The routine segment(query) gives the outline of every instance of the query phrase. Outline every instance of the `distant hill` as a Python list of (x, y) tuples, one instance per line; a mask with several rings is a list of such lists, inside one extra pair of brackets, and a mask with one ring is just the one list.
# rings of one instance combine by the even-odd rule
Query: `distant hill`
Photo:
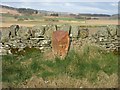
[(0, 5), (0, 7), (13, 10), (18, 10), (16, 8), (8, 6)]
[(87, 18), (92, 17), (94, 17), (97, 18), (95, 17), (99, 18), (97, 17), (102, 18), (100, 17), (107, 18), (111, 18), (109, 17), (113, 18), (117, 18), (117, 14), (113, 15), (103, 14), (95, 14), (85, 13), (87, 14), (84, 13), (74, 14), (67, 12), (58, 12), (50, 11), (42, 10), (38, 10), (27, 8), (17, 8), (8, 6), (0, 5), (0, 13), (9, 13), (14, 15), (18, 14), (16, 15), (27, 14), (31, 15), (34, 14), (38, 14), (50, 16), (51, 15), (58, 14), (58, 16), (67, 16), (80, 18), (83, 17), (89, 17)]
[(104, 14), (78, 14), (81, 16), (85, 16), (98, 17), (110, 17), (112, 15)]
[(113, 14), (111, 17), (111, 19), (115, 19), (118, 18), (118, 14)]
[(8, 6), (0, 5), (0, 13), (7, 13), (15, 15), (16, 14), (20, 14), (18, 15), (23, 14), (35, 14), (33, 13), (37, 14), (38, 12), (38, 10), (31, 9), (27, 8), (16, 8)]
[(17, 9), (12, 7), (0, 5), (0, 13), (5, 13), (3, 14), (8, 13), (14, 15), (20, 15), (22, 14), (18, 12)]
[(29, 8), (19, 8), (16, 10), (20, 13), (27, 14), (38, 14), (38, 10), (31, 9)]

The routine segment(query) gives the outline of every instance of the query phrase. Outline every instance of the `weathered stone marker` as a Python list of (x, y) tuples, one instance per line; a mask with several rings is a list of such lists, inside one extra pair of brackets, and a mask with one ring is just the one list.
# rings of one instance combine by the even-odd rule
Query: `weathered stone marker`
[(59, 31), (54, 31), (52, 35), (52, 50), (54, 55), (59, 57), (63, 58), (67, 55), (69, 47), (70, 40), (69, 35), (67, 31), (57, 30)]

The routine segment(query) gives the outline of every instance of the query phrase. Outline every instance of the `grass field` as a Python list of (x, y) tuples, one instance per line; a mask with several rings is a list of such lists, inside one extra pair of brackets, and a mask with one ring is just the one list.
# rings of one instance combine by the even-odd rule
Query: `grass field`
[(2, 26), (0, 27), (8, 27), (14, 24), (19, 24), (17, 25), (31, 27), (36, 25), (40, 25), (53, 24), (61, 25), (62, 24), (67, 24), (65, 23), (72, 25), (94, 25), (92, 26), (96, 25), (100, 26), (98, 25), (118, 25), (118, 24), (117, 20), (96, 20), (98, 21), (94, 20), (90, 20), (89, 22), (89, 20), (85, 22), (86, 21), (77, 22), (79, 21), (64, 21), (62, 20), (58, 22), (53, 22), (49, 21), (51, 22), (45, 21), (9, 21), (5, 22), (7, 21), (2, 22)]
[[(57, 77), (66, 75), (68, 77), (80, 80), (84, 78), (88, 78), (87, 79), (90, 83), (94, 83), (98, 82), (98, 76), (97, 76), (99, 71), (103, 71), (104, 72), (109, 76), (113, 74), (117, 74), (118, 64), (118, 56), (113, 54), (112, 52), (108, 53), (105, 51), (95, 46), (88, 46), (88, 45), (82, 50), (84, 51), (78, 52), (78, 53), (73, 50), (71, 50), (66, 58), (62, 60), (58, 58), (53, 59), (53, 58), (51, 59), (43, 57), (44, 55), (44, 53), (42, 53), (38, 50), (34, 49), (26, 49), (26, 53), (23, 55), (18, 54), (16, 55), (8, 55), (2, 56), (2, 76), (3, 85), (5, 84), (8, 86), (14, 87), (18, 87), (19, 84), (25, 82), (26, 80), (30, 80), (31, 77), (36, 76), (37, 76), (38, 80), (39, 78), (43, 78), (45, 80), (49, 78), (56, 78), (57, 80)], [(111, 83), (117, 83), (113, 81), (112, 81)], [(72, 83), (74, 84), (74, 82)], [(72, 86), (74, 87), (76, 86)]]
[[(108, 20), (110, 19), (106, 20), (89, 20), (79, 19), (67, 17), (59, 17), (47, 16), (33, 15), (25, 16), (27, 15), (18, 16), (12, 15), (8, 13), (9, 14), (2, 14), (2, 16), (0, 16), (2, 19), (2, 25), (0, 27), (9, 27), (10, 25), (17, 24), (21, 26), (25, 26), (30, 27), (37, 25), (50, 24), (59, 24), (57, 25), (61, 24), (65, 24), (68, 23), (66, 24), (77, 25), (118, 25), (118, 20)], [(17, 19), (15, 18), (16, 16), (17, 18)], [(27, 19), (29, 20), (24, 20)], [(54, 21), (51, 21), (52, 20)]]
[[(35, 84), (42, 79), (41, 83), (51, 80), (50, 84), (47, 83), (48, 87), (51, 87), (57, 86), (61, 87), (65, 85), (65, 87), (70, 87), (68, 86), (75, 87), (117, 87), (117, 81), (116, 77), (118, 72), (118, 56), (111, 52), (108, 53), (108, 52), (104, 50), (99, 47), (93, 45), (93, 46), (89, 45), (85, 45), (81, 50), (77, 52), (73, 50), (69, 51), (69, 52), (66, 58), (62, 59), (58, 58), (46, 57), (46, 54), (50, 53), (42, 53), (38, 50), (34, 48), (30, 49), (26, 47), (26, 51), (24, 54), (20, 53), (12, 55), (3, 55), (2, 58), (2, 78), (3, 86), (6, 87), (22, 87), (21, 84), (23, 85), (26, 81), (27, 84), (24, 86), (29, 87), (32, 85), (28, 83), (31, 82)], [(29, 18), (29, 20), (23, 20), (25, 21), (15, 19), (13, 15), (5, 14), (2, 16), (0, 16), (2, 19), (2, 24), (0, 27), (9, 27), (14, 24), (19, 24), (17, 25), (31, 27), (35, 25), (39, 25), (54, 24), (58, 25), (62, 24), (79, 25), (89, 25), (93, 26), (108, 25), (117, 25), (119, 21), (115, 20), (82, 20), (73, 18), (63, 17), (55, 18), (51, 17), (31, 16), (28, 17), (24, 16), (19, 16), (20, 19), (25, 18)], [(39, 82), (37, 87), (44, 87)], [(49, 21), (49, 19), (59, 20), (57, 21)], [(56, 83), (58, 84), (53, 85), (53, 84), (50, 86), (51, 82)], [(91, 34), (92, 33), (96, 30), (91, 30)], [(31, 81), (31, 77), (32, 78), (36, 81)], [(34, 79), (35, 75), (36, 79)], [(78, 86), (76, 86), (77, 84), (78, 82)], [(45, 20), (48, 19), (48, 21)]]

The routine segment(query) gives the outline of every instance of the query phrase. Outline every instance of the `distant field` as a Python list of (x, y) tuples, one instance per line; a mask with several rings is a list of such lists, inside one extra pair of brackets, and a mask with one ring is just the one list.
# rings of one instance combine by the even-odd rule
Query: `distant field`
[(86, 24), (95, 25), (112, 25), (110, 24), (114, 25), (118, 25), (118, 20), (88, 20)]
[(58, 22), (56, 22), (52, 21), (54, 22), (48, 21), (6, 21), (2, 22), (2, 26), (0, 27), (9, 27), (10, 25), (17, 24), (21, 26), (23, 26), (32, 27), (32, 26), (41, 24), (41, 25), (53, 23), (51, 24), (65, 24), (65, 23), (73, 25), (117, 25), (118, 23), (118, 21), (116, 20), (94, 20), (80, 21), (67, 21), (61, 20)]
[(79, 19), (68, 17), (60, 17), (48, 16), (32, 15), (28, 15), (30, 16), (23, 15), (19, 16), (10, 14), (9, 13), (5, 13), (1, 15), (0, 16), (1, 18), (0, 19), (2, 19), (2, 25), (0, 27), (9, 27), (10, 25), (17, 24), (21, 26), (33, 27), (31, 26), (42, 24), (40, 25), (48, 24), (52, 23), (50, 24), (64, 24), (79, 25), (109, 25), (113, 24), (111, 25), (116, 25), (118, 24), (118, 20), (112, 20), (114, 19), (110, 20), (109, 19), (105, 20), (89, 20)]

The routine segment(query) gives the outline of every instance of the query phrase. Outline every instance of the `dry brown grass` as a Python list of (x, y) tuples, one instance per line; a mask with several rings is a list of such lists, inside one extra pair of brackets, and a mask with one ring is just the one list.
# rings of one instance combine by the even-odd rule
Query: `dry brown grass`
[(63, 24), (67, 23), (73, 25), (118, 25), (118, 20), (87, 20), (86, 22), (84, 21), (67, 21), (61, 20), (58, 22), (54, 22), (40, 21), (31, 21), (33, 22), (29, 21), (12, 21), (2, 22), (2, 25), (0, 27), (9, 27), (10, 25), (17, 24), (21, 26), (25, 26), (30, 27), (34, 26), (38, 24), (48, 24), (51, 23), (56, 24), (60, 25), (58, 24)]
[(85, 78), (81, 79), (82, 80), (78, 79), (72, 78), (68, 76), (64, 75), (60, 75), (56, 78), (51, 77), (47, 79), (44, 80), (44, 79), (40, 77), (41, 78), (39, 78), (35, 76), (31, 77), (31, 79), (21, 84), (20, 83), (20, 88), (116, 88), (117, 86), (117, 82), (118, 76), (115, 74), (111, 74), (113, 75), (109, 76), (105, 73), (101, 71), (98, 73), (98, 81), (95, 83), (88, 82), (90, 81)]
[(25, 23), (27, 24), (17, 23), (2, 23), (2, 26), (0, 26), (1, 27), (10, 27), (12, 25), (16, 25), (16, 24), (20, 26), (32, 27), (36, 25), (34, 24), (29, 24)]
[(116, 25), (118, 24), (118, 20), (87, 20), (86, 24), (89, 25), (105, 25), (109, 24)]

